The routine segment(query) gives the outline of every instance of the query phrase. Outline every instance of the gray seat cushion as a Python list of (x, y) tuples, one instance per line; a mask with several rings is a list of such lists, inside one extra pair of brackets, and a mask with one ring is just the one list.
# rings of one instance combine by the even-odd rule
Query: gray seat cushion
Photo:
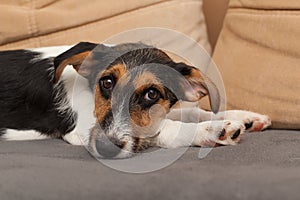
[(261, 133), (249, 133), (243, 136), (241, 143), (236, 146), (218, 147), (214, 149), (203, 159), (198, 159), (199, 148), (190, 148), (183, 156), (170, 166), (159, 171), (138, 175), (119, 172), (105, 166), (91, 157), (84, 147), (72, 146), (60, 140), (54, 140), (15, 142), (0, 141), (0, 199), (61, 199), (152, 199), (243, 199), (299, 199), (300, 173), (300, 131), (269, 130)]

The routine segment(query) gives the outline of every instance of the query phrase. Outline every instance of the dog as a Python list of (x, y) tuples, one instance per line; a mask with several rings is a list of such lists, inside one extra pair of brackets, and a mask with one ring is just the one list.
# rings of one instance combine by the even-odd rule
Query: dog
[[(36, 49), (4, 51), (0, 52), (0, 126), (2, 140), (20, 140), (54, 138), (61, 138), (73, 145), (87, 145), (91, 154), (98, 158), (124, 158), (129, 157), (150, 147), (156, 146), (166, 148), (174, 148), (186, 146), (203, 146), (234, 145), (239, 142), (242, 134), (246, 131), (262, 131), (271, 125), (271, 119), (267, 116), (248, 111), (236, 110), (218, 112), (220, 105), (220, 96), (216, 85), (196, 67), (180, 62), (174, 62), (163, 50), (141, 43), (128, 43), (116, 45), (107, 45), (82, 42), (74, 46), (53, 47)], [(203, 97), (208, 95), (212, 112), (203, 110), (198, 107), (184, 107), (182, 102), (197, 102)]]

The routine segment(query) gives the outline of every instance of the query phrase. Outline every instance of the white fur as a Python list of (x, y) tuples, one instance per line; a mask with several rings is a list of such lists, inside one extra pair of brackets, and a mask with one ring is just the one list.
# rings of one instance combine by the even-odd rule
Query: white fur
[[(118, 107), (118, 110), (115, 112), (113, 114), (114, 119), (112, 123), (109, 127), (109, 129), (107, 135), (111, 137), (114, 137), (121, 140), (125, 138), (122, 138), (127, 135), (131, 135), (131, 130), (128, 125), (128, 123), (122, 116), (122, 112), (124, 112), (124, 110), (125, 100), (123, 100)], [(112, 110), (114, 110), (113, 108)]]
[[(233, 140), (231, 138), (236, 131), (240, 130), (242, 135), (245, 129), (244, 126), (241, 122), (237, 121), (209, 121), (198, 123), (186, 123), (178, 121), (174, 121), (166, 119), (160, 131), (160, 133), (157, 139), (157, 145), (163, 147), (168, 148), (172, 148), (188, 146), (214, 146), (216, 143), (226, 145), (235, 145), (239, 141), (239, 137)], [(226, 134), (222, 140), (219, 138), (220, 134), (224, 128)]]
[[(63, 53), (73, 47), (75, 45), (66, 45), (64, 46), (58, 46), (44, 47), (28, 49), (28, 50), (38, 52), (39, 52), (43, 55), (40, 58), (42, 59), (51, 57), (55, 57)], [(102, 44), (109, 47), (115, 46), (114, 44)]]
[(49, 139), (50, 137), (45, 135), (41, 135), (41, 133), (33, 130), (24, 131), (20, 131), (11, 129), (6, 129), (5, 133), (2, 137), (3, 139), (8, 140), (34, 140)]
[(247, 131), (255, 131), (255, 127), (259, 125), (261, 125), (260, 131), (265, 129), (270, 126), (271, 126), (271, 120), (269, 117), (269, 116), (256, 113), (250, 111), (236, 110), (230, 110), (225, 112), (223, 115), (222, 113), (219, 115), (222, 115), (226, 118), (224, 119), (236, 120), (240, 121), (245, 124), (248, 123), (252, 122), (253, 123), (252, 127)]
[(94, 96), (88, 85), (88, 80), (79, 75), (71, 65), (67, 65), (61, 76), (61, 81), (63, 81), (67, 92), (68, 101), (73, 110), (77, 112), (78, 120), (75, 129), (70, 133), (62, 137), (68, 142), (75, 145), (79, 145), (78, 138), (81, 140), (81, 144), (87, 145), (89, 140), (89, 134), (90, 130), (93, 126), (96, 120), (93, 114), (94, 108)]
[(69, 49), (73, 47), (74, 46), (55, 46), (51, 47), (45, 47), (29, 49), (30, 51), (39, 52), (42, 54), (40, 58), (42, 59), (51, 57), (55, 57), (63, 53)]
[[(262, 124), (262, 126), (261, 130), (265, 129), (271, 125), (271, 121), (269, 117), (267, 115), (263, 115), (256, 113), (248, 111), (240, 110), (232, 110), (221, 112), (215, 114), (211, 112), (202, 110), (202, 109), (193, 107), (195, 108), (190, 108), (174, 109), (169, 112), (167, 116), (168, 119), (185, 122), (200, 122), (214, 120), (228, 120), (239, 121), (244, 124), (252, 122), (254, 123), (253, 126), (254, 127), (258, 124)], [(248, 131), (252, 131), (251, 127)]]
[(196, 134), (197, 124), (195, 123), (183, 123), (179, 121), (174, 121), (167, 119), (165, 120), (164, 120), (163, 124), (160, 130), (160, 134), (158, 136), (157, 145), (162, 147), (169, 148), (173, 148), (185, 146), (190, 146), (193, 142), (193, 140)]

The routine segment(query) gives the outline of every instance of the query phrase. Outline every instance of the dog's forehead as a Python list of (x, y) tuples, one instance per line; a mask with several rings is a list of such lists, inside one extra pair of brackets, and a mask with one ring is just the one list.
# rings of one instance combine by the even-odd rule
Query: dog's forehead
[(144, 64), (151, 63), (156, 63), (165, 64), (171, 61), (170, 57), (166, 53), (161, 50), (154, 47), (139, 43), (128, 43), (126, 44), (122, 44), (110, 47), (104, 47), (102, 46), (94, 49), (90, 58), (107, 69), (117, 64), (124, 64), (126, 67), (126, 69), (131, 69)]
[(142, 44), (122, 44), (115, 47), (111, 47), (111, 49), (105, 53), (102, 53), (102, 58), (96, 55), (99, 51), (92, 52), (94, 53), (93, 59), (102, 59), (106, 57), (110, 58), (112, 62), (108, 64), (108, 65), (104, 70), (100, 72), (99, 78), (110, 74), (114, 76), (118, 80), (126, 75), (128, 80), (132, 81), (136, 81), (138, 85), (138, 83), (146, 83), (150, 81), (155, 81), (155, 79), (158, 84), (157, 78), (155, 74), (157, 73), (153, 66), (156, 65), (163, 65), (167, 66), (167, 63), (171, 63), (171, 59), (163, 51), (156, 48), (147, 46)]
[(155, 74), (150, 71), (146, 70), (141, 71), (143, 72), (136, 74), (138, 75), (133, 76), (133, 84), (136, 89), (137, 89), (144, 86), (155, 85), (160, 85), (161, 83), (161, 82)]
[(114, 77), (118, 79), (125, 75), (127, 73), (127, 69), (125, 64), (121, 63), (119, 63), (114, 65), (113, 65), (107, 68), (106, 70), (102, 71), (100, 75), (99, 74), (99, 78), (109, 75), (113, 75)]
[(162, 51), (158, 49), (154, 48), (145, 48), (143, 49), (138, 49), (130, 51), (120, 56), (119, 60), (125, 63), (128, 69), (130, 69), (138, 67), (143, 65), (152, 63), (155, 64), (166, 64), (172, 60)]

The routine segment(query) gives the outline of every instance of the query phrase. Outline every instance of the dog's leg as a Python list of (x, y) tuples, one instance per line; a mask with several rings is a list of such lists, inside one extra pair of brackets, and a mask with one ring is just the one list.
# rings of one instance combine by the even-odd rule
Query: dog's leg
[(223, 112), (220, 112), (216, 114), (213, 113), (208, 111), (205, 111), (199, 108), (184, 108), (182, 109), (174, 109), (169, 112), (167, 116), (168, 119), (176, 120), (180, 121), (189, 122), (197, 122), (197, 119), (200, 123), (201, 121), (216, 120), (228, 120), (241, 121), (246, 127), (247, 131), (261, 131), (265, 129), (271, 125), (271, 121), (269, 117), (268, 116), (248, 111), (238, 110), (231, 110)]
[(29, 130), (23, 131), (23, 130), (5, 129), (7, 130), (3, 130), (0, 136), (0, 139), (5, 140), (12, 140), (16, 141), (29, 140), (35, 140), (48, 139), (52, 137), (45, 135), (44, 135), (37, 131), (33, 130)]
[(172, 148), (188, 146), (215, 146), (216, 144), (227, 145), (234, 145), (240, 141), (240, 135), (244, 132), (245, 128), (241, 122), (237, 121), (230, 121), (226, 120), (222, 121), (209, 121), (198, 123), (185, 123), (178, 121), (174, 121), (166, 119), (163, 125), (157, 138), (157, 145), (163, 147), (168, 148)]
[(74, 130), (67, 134), (62, 137), (63, 139), (64, 140), (70, 144), (75, 145), (84, 145), (84, 144), (76, 130), (75, 128)]
[(89, 139), (89, 127), (90, 126), (82, 128), (81, 126), (78, 126), (83, 123), (78, 122), (75, 128), (70, 132), (62, 136), (63, 140), (69, 143), (69, 144), (76, 145), (88, 145)]
[[(171, 109), (169, 113), (167, 115), (167, 119), (172, 119), (170, 120), (185, 122), (189, 123), (192, 122), (196, 123), (199, 122), (212, 120), (213, 114), (212, 112), (208, 112), (203, 110), (196, 107), (192, 107), (194, 108), (183, 108)], [(218, 120), (217, 118), (216, 120)]]

